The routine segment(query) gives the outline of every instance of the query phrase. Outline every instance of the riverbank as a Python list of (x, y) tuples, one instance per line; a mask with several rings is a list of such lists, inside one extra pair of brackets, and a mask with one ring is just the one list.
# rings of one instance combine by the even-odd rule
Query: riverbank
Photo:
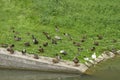
[(16, 50), (14, 54), (10, 54), (5, 48), (0, 48), (0, 58), (1, 64), (0, 62), (0, 67), (5, 68), (16, 69), (31, 70), (43, 71), (52, 72), (60, 72), (64, 73), (77, 74), (85, 73), (89, 68), (90, 67), (99, 63), (102, 61), (115, 57), (115, 55), (120, 54), (120, 51), (116, 51), (118, 52), (115, 54), (111, 52), (105, 52), (99, 56), (94, 60), (91, 61), (93, 62), (87, 61), (89, 62), (85, 62), (85, 64), (81, 63), (78, 64), (81, 66), (75, 66), (75, 64), (73, 62), (62, 60), (58, 63), (56, 63), (56, 64), (52, 62), (52, 60), (53, 58), (46, 57), (40, 56), (39, 55), (39, 59), (35, 59), (34, 60), (33, 55), (28, 54), (24, 55), (22, 55), (22, 53), (17, 51)]

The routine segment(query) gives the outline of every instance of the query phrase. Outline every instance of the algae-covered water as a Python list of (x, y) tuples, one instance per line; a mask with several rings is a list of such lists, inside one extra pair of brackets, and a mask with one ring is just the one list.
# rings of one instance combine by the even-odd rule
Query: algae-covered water
[(98, 65), (91, 68), (90, 69), (89, 71), (88, 69), (86, 76), (85, 74), (83, 75), (76, 75), (70, 74), (54, 73), (42, 72), (32, 71), (28, 71), (16, 70), (4, 69), (0, 69), (0, 80), (120, 80), (120, 57), (116, 57), (116, 58), (111, 59), (103, 62), (99, 64)]

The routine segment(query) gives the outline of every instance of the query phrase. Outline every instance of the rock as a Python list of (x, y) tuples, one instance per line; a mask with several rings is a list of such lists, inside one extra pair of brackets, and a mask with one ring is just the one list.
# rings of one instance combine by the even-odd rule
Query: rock
[(109, 51), (110, 57), (111, 58), (112, 58), (116, 55), (114, 53), (110, 52)]
[(85, 64), (86, 66), (91, 67), (93, 65), (91, 63), (85, 62)]
[(99, 57), (98, 55), (98, 59), (102, 61), (103, 59), (104, 61), (104, 58), (101, 54)]
[(117, 53), (118, 54), (120, 55), (120, 50), (118, 50)]
[(108, 59), (111, 57), (106, 54), (104, 53), (103, 52), (102, 57), (107, 60)]

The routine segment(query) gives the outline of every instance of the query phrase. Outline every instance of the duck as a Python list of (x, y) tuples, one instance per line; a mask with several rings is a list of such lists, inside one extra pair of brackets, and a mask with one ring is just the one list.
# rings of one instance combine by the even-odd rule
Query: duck
[(21, 37), (14, 36), (14, 40), (17, 41), (21, 41)]
[(75, 42), (72, 43), (76, 46), (80, 47), (81, 45), (81, 43), (73, 41)]
[(103, 39), (103, 36), (101, 35), (97, 35), (98, 39), (101, 40)]
[(13, 47), (14, 49), (14, 44), (13, 44), (11, 45), (7, 48), (8, 53), (9, 52), (11, 53), (9, 54), (14, 54), (14, 51)]
[(34, 44), (38, 44), (39, 43), (37, 39), (35, 38), (34, 37), (33, 42)]
[(61, 55), (60, 57), (57, 53), (55, 57), (55, 58), (52, 59), (52, 62), (55, 63), (59, 63), (61, 59)]
[(26, 49), (24, 49), (21, 51), (24, 56), (26, 53)]
[(94, 45), (97, 46), (99, 46), (99, 42), (95, 41), (94, 40)]
[(35, 53), (33, 58), (35, 59), (39, 59), (39, 56), (36, 54)]
[(91, 57), (94, 61), (97, 57), (95, 52), (94, 52)]
[(64, 33), (62, 34), (70, 39), (68, 40), (73, 40), (73, 39), (69, 33)]
[(87, 61), (91, 60), (87, 57), (85, 56), (84, 56), (84, 60)]
[(76, 56), (73, 60), (73, 61), (75, 65), (75, 66), (79, 66), (78, 62), (79, 64), (79, 60)]
[(39, 42), (38, 41), (34, 36), (33, 34), (32, 36), (33, 42), (34, 44), (38, 44)]
[(24, 44), (26, 47), (31, 46), (30, 43), (31, 42), (25, 42)]
[(50, 35), (46, 35), (46, 37), (49, 41), (51, 38), (51, 36)]
[(95, 51), (96, 49), (97, 48), (93, 47), (92, 46), (91, 51)]
[(78, 52), (80, 52), (84, 49), (79, 47), (77, 48)]
[(42, 44), (44, 45), (42, 46), (47, 47), (48, 46), (48, 42), (46, 42)]
[(64, 36), (69, 36), (69, 34), (67, 33), (63, 33)]
[(55, 36), (55, 39), (58, 40), (62, 40), (60, 36)]
[(48, 32), (43, 32), (43, 33), (45, 36), (49, 34)]
[(42, 46), (39, 46), (38, 52), (39, 50), (40, 53), (44, 53), (44, 48), (43, 50)]
[(57, 44), (57, 40), (55, 39), (53, 39), (51, 40), (52, 44)]
[(89, 58), (85, 56), (84, 57), (83, 59), (87, 62), (94, 64), (95, 64), (95, 62)]
[(60, 50), (60, 54), (67, 55), (68, 53), (64, 50)]

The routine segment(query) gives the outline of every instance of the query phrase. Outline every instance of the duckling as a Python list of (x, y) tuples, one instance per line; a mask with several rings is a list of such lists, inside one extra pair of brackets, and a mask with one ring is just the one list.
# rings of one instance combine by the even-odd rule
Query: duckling
[(73, 42), (74, 45), (80, 47), (81, 45), (81, 43), (77, 42)]
[(42, 44), (44, 45), (42, 46), (47, 47), (48, 46), (48, 42), (46, 42)]
[(97, 35), (98, 39), (101, 40), (103, 39), (103, 36), (101, 35)]
[(76, 56), (73, 60), (73, 61), (75, 65), (75, 66), (79, 66), (78, 62), (79, 64), (79, 60)]
[(57, 44), (57, 40), (56, 39), (52, 39), (52, 44)]
[(14, 36), (14, 40), (17, 41), (21, 41), (21, 37)]
[(95, 41), (94, 40), (94, 45), (97, 46), (99, 46), (99, 42)]
[(53, 64), (54, 63), (59, 63), (61, 59), (61, 55), (60, 57), (57, 53), (54, 59), (52, 59)]
[(24, 49), (21, 51), (23, 55), (26, 55), (26, 49)]
[(24, 44), (26, 47), (31, 46), (29, 42), (25, 42)]
[(93, 47), (92, 46), (91, 51), (95, 51), (96, 49), (97, 48)]
[(67, 55), (68, 54), (65, 50), (61, 50), (60, 53), (60, 54)]
[(36, 54), (34, 54), (34, 59), (39, 59), (39, 56)]
[(40, 45), (38, 50), (40, 53), (44, 53), (44, 50)]
[(38, 44), (39, 43), (37, 39), (35, 38), (34, 37), (33, 42), (34, 44)]

